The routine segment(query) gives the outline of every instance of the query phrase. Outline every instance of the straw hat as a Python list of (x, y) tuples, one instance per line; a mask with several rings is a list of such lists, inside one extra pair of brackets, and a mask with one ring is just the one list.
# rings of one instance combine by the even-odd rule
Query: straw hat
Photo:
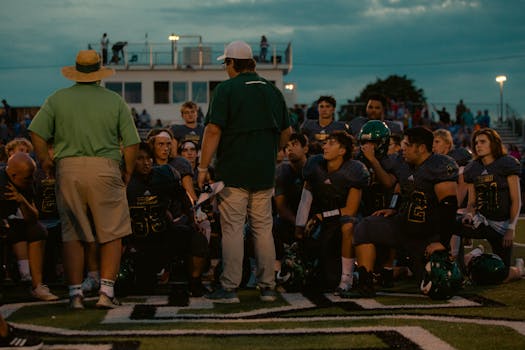
[(111, 68), (107, 68), (102, 66), (99, 54), (94, 50), (82, 50), (77, 54), (75, 66), (67, 66), (62, 68), (62, 72), (63, 76), (70, 80), (78, 82), (93, 82), (101, 80), (106, 77), (113, 75), (116, 72)]

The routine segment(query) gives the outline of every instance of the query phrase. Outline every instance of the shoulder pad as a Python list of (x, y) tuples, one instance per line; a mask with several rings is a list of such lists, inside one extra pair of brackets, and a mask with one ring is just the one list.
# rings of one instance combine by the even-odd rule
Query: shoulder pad
[(466, 165), (463, 172), (464, 180), (467, 183), (472, 183), (474, 182), (474, 178), (481, 173), (481, 168), (483, 167), (480, 160), (473, 160)]
[(461, 147), (462, 148), (454, 148), (454, 149), (450, 151), (448, 155), (454, 159), (458, 165), (459, 166), (466, 166), (472, 159), (472, 155), (471, 151), (465, 148)]
[(349, 160), (344, 162), (340, 169), (344, 171), (347, 180), (351, 185), (353, 187), (361, 189), (367, 187), (369, 184), (370, 178), (370, 174), (368, 170), (365, 165), (361, 162), (356, 160)]
[(511, 156), (507, 155), (505, 155), (496, 160), (497, 164), (496, 169), (504, 176), (516, 175), (520, 175), (521, 174), (521, 170), (520, 163), (517, 159)]
[(358, 116), (351, 120), (349, 124), (349, 130), (352, 135), (352, 136), (357, 137), (362, 127), (368, 120), (368, 119), (362, 116)]
[(181, 177), (178, 171), (171, 166), (167, 164), (164, 165), (156, 166), (153, 167), (153, 169), (154, 175), (158, 175), (163, 177), (168, 178), (172, 181), (180, 181)]
[(312, 176), (320, 170), (322, 165), (325, 161), (323, 155), (316, 155), (309, 157), (303, 169), (303, 176), (306, 181), (307, 181), (311, 180)]
[(457, 164), (451, 157), (444, 155), (436, 154), (432, 154), (428, 168), (431, 175), (432, 181), (436, 183), (448, 181), (457, 181), (459, 173), (459, 169)]
[(193, 176), (193, 171), (191, 165), (191, 164), (188, 160), (183, 157), (179, 156), (177, 156), (169, 161), (169, 165), (175, 169), (176, 170), (177, 170), (180, 175), (180, 177), (183, 177), (188, 175)]

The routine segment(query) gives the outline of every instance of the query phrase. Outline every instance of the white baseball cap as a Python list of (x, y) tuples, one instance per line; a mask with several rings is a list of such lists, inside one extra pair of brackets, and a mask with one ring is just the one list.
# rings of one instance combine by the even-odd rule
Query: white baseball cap
[(234, 41), (229, 44), (225, 47), (224, 54), (218, 57), (217, 56), (217, 60), (222, 60), (226, 58), (243, 59), (253, 59), (253, 55), (251, 47), (247, 43), (243, 41)]

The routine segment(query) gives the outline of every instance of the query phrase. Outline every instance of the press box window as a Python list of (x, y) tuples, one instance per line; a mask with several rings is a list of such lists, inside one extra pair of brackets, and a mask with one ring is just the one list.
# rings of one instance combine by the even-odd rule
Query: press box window
[(117, 93), (122, 96), (122, 89), (123, 85), (122, 82), (106, 82), (105, 85), (106, 88)]
[(124, 91), (125, 101), (128, 103), (142, 103), (141, 83), (139, 82), (126, 82), (124, 85)]
[(167, 81), (156, 81), (158, 82), (154, 82), (154, 103), (157, 104), (168, 104), (169, 102), (169, 82)]
[(207, 82), (193, 82), (192, 85), (192, 101), (196, 103), (206, 103), (208, 102), (207, 97)]
[(188, 83), (186, 82), (173, 82), (172, 85), (172, 92), (173, 90), (172, 98), (172, 102), (175, 103), (181, 103), (185, 102), (189, 100), (188, 95)]

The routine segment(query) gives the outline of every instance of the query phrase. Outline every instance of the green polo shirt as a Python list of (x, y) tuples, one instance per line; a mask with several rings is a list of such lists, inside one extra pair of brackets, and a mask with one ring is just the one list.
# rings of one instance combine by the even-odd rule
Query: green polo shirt
[(139, 137), (128, 106), (119, 95), (97, 84), (76, 84), (68, 88), (61, 89), (49, 96), (29, 126), (29, 130), (37, 134), (46, 140), (54, 138), (54, 156), (56, 160), (68, 157), (102, 157), (121, 161), (120, 146), (126, 147), (141, 142)]
[(253, 190), (267, 189), (274, 186), (276, 159), (281, 132), (290, 126), (288, 111), (282, 93), (270, 82), (259, 76), (254, 72), (242, 73), (235, 77), (221, 83), (216, 88), (206, 118), (206, 124), (211, 123), (220, 127), (222, 132), (216, 155), (215, 171), (217, 179), (224, 181), (227, 186), (238, 187)]

